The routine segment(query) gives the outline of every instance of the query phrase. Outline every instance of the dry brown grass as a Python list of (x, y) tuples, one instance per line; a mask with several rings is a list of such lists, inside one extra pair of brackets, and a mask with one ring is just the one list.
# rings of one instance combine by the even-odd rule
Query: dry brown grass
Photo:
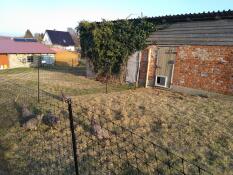
[[(95, 111), (95, 115), (108, 117), (123, 126), (129, 128), (135, 132), (156, 142), (199, 164), (206, 166), (215, 174), (232, 174), (233, 156), (233, 103), (232, 98), (205, 98), (197, 96), (184, 95), (167, 91), (151, 89), (137, 89), (139, 90), (113, 93), (108, 95), (103, 94), (99, 95), (90, 95), (76, 98), (75, 100), (79, 107), (82, 108), (91, 109), (94, 105)], [(88, 113), (83, 115), (88, 115)]]
[[(184, 157), (203, 166), (210, 170), (215, 174), (223, 174), (227, 175), (232, 174), (233, 164), (233, 102), (232, 98), (219, 97), (217, 98), (213, 97), (205, 98), (197, 96), (186, 95), (163, 90), (151, 89), (144, 89), (121, 91), (126, 89), (125, 87), (112, 90), (110, 94), (104, 94), (104, 85), (98, 82), (70, 73), (52, 71), (44, 70), (41, 75), (43, 90), (57, 96), (62, 90), (73, 97), (76, 131), (79, 139), (81, 140), (80, 149), (87, 150), (88, 143), (93, 145), (92, 149), (97, 149), (96, 141), (87, 129), (84, 128), (90, 125), (90, 119), (93, 117), (100, 119), (108, 119), (119, 125), (130, 129), (135, 133), (151, 140), (160, 145), (166, 147)], [(7, 134), (3, 133), (7, 150), (3, 155), (10, 161), (11, 167), (18, 163), (13, 161), (15, 157), (22, 163), (21, 168), (25, 168), (28, 164), (21, 159), (33, 154), (34, 156), (25, 159), (34, 162), (45, 161), (45, 165), (54, 161), (60, 154), (56, 151), (66, 152), (70, 141), (64, 141), (64, 138), (68, 131), (67, 118), (59, 125), (58, 129), (49, 129), (42, 125), (38, 131), (26, 132), (16, 123), (15, 127), (8, 128)], [(21, 77), (18, 71), (1, 76), (5, 79), (11, 79), (11, 82), (0, 87), (1, 89), (9, 91), (1, 91), (1, 100), (14, 99), (16, 94), (28, 92), (18, 86), (14, 86), (13, 82), (19, 85), (26, 86), (36, 90), (36, 71), (33, 70)], [(62, 103), (57, 100), (50, 97), (43, 107), (34, 105), (40, 111), (45, 111), (52, 107), (47, 104), (53, 104)], [(111, 131), (118, 132), (120, 128), (115, 128), (112, 124), (104, 120), (104, 127), (109, 128)], [(57, 143), (53, 149), (52, 155), (47, 154), (41, 161), (40, 154), (48, 153), (53, 143)], [(27, 99), (33, 105), (33, 98), (28, 95), (20, 100), (23, 101)], [(64, 118), (59, 107), (56, 106), (57, 115)], [(116, 148), (109, 145), (105, 149), (101, 148), (101, 152)], [(14, 109), (12, 121), (17, 122), (16, 117), (17, 113)], [(127, 133), (122, 132), (123, 139), (130, 139)], [(32, 154), (26, 153), (24, 148), (29, 148)], [(117, 157), (112, 157), (115, 163), (124, 163), (116, 161)], [(125, 150), (129, 148), (121, 141)], [(67, 158), (67, 162), (61, 165), (71, 164)], [(139, 140), (135, 141), (138, 145), (142, 145)], [(43, 147), (45, 152), (39, 152)], [(10, 97), (5, 95), (10, 93), (12, 94)], [(6, 112), (12, 112), (9, 108)], [(41, 139), (44, 142), (37, 142)], [(15, 74), (19, 75), (16, 79)], [(116, 144), (117, 140), (112, 141)], [(94, 155), (97, 153), (89, 153)], [(59, 150), (60, 146), (63, 149)], [(59, 165), (55, 163), (54, 166)]]

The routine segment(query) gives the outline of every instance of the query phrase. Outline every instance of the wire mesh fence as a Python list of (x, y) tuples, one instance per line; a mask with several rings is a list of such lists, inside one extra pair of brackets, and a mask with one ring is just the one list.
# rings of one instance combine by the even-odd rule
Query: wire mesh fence
[(41, 99), (39, 104), (37, 101), (37, 92), (29, 89), (24, 90), (28, 93), (17, 92), (17, 95), (13, 98), (1, 104), (2, 114), (1, 119), (5, 120), (4, 123), (0, 123), (5, 126), (5, 131), (1, 127), (2, 138), (1, 136), (1, 141), (7, 148), (7, 155), (4, 153), (5, 169), (9, 174), (23, 174), (21, 175), (30, 174), (75, 174), (74, 168), (71, 136), (69, 118), (66, 116), (67, 112), (67, 105), (51, 96), (40, 92)]
[[(72, 80), (73, 75), (78, 76), (80, 72), (76, 69), (59, 68), (55, 67), (42, 67), (39, 72), (37, 69), (22, 70), (15, 75), (10, 71), (6, 71), (0, 75), (3, 81), (1, 88), (0, 94), (2, 98), (0, 103), (1, 109), (1, 128), (1, 139), (10, 150), (1, 162), (5, 161), (4, 170), (10, 174), (20, 175), (35, 174), (57, 174), (94, 175), (130, 174), (134, 175), (149, 174), (165, 175), (166, 174), (180, 175), (192, 174), (205, 175), (212, 174), (203, 167), (189, 161), (184, 158), (177, 155), (167, 148), (161, 146), (150, 140), (110, 119), (104, 115), (96, 115), (94, 107), (90, 109), (81, 107), (77, 101), (72, 102), (72, 95), (76, 95), (76, 91), (69, 90), (70, 83), (66, 87), (66, 83)], [(67, 74), (61, 87), (57, 82), (61, 72)], [(103, 89), (102, 93), (105, 92), (104, 86), (99, 87)], [(38, 91), (40, 99), (38, 104)], [(76, 83), (70, 82), (75, 87)], [(40, 81), (39, 88), (38, 87), (38, 80)], [(38, 71), (40, 75), (38, 79)]]
[[(135, 133), (131, 130), (124, 127), (104, 116), (96, 116), (94, 110), (90, 110), (90, 116), (83, 115), (80, 111), (74, 112), (75, 118), (75, 122), (78, 144), (78, 153), (80, 170), (80, 174), (161, 174), (159, 175), (168, 174), (208, 174), (212, 174), (203, 168), (175, 154), (168, 149), (160, 146), (153, 142)], [(77, 105), (74, 105), (73, 110), (76, 111)], [(91, 109), (80, 109), (83, 110), (89, 110)]]

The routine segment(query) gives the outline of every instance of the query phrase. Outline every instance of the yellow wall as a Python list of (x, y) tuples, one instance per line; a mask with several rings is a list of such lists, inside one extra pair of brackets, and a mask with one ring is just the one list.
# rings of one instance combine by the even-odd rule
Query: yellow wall
[(27, 58), (28, 56), (32, 56), (32, 54), (8, 54), (9, 62), (9, 68), (27, 67), (32, 67), (30, 66), (36, 65), (37, 61), (35, 59), (33, 63), (29, 62), (27, 62)]
[[(8, 54), (9, 64), (9, 68), (27, 67), (34, 67), (38, 65), (38, 57), (45, 55), (48, 56), (52, 57), (54, 60), (54, 54)], [(27, 62), (27, 57), (29, 56), (33, 56), (33, 62)]]
[(57, 52), (55, 56), (55, 64), (57, 65), (70, 66), (74, 66), (72, 67), (78, 66), (80, 57), (80, 54), (75, 52), (67, 51), (59, 51), (61, 52)]

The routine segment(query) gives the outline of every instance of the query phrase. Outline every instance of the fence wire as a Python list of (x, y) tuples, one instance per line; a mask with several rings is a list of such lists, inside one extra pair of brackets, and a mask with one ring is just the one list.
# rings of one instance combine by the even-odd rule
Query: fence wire
[[(43, 67), (40, 72), (40, 80), (42, 84), (39, 89), (40, 100), (38, 104), (37, 69), (32, 69), (31, 71), (23, 70), (14, 76), (10, 76), (11, 70), (0, 73), (2, 80), (0, 88), (1, 124), (1, 138), (0, 140), (8, 151), (8, 155), (4, 155), (0, 160), (5, 165), (0, 166), (0, 170), (6, 174), (21, 175), (39, 175), (44, 174), (52, 175), (56, 174), (93, 175), (116, 175), (120, 174), (139, 175), (148, 175), (152, 174), (163, 175), (185, 175), (192, 174), (205, 175), (212, 174), (203, 167), (193, 163), (165, 148), (125, 127), (103, 115), (102, 116), (96, 115), (94, 107), (91, 109), (81, 108), (77, 102), (72, 103), (68, 103), (67, 99), (73, 99), (62, 96), (60, 87), (50, 90), (49, 87), (43, 86), (43, 82), (50, 82), (56, 85), (56, 79), (60, 74), (51, 74), (51, 72), (66, 72), (77, 75), (77, 70), (73, 68), (60, 70), (54, 67)], [(26, 84), (21, 82), (26, 80), (28, 81)], [(73, 122), (70, 121), (72, 115)], [(28, 111), (26, 116), (25, 111)], [(88, 113), (90, 115), (83, 115)]]
[[(88, 111), (92, 113), (88, 116), (82, 115), (82, 111), (76, 111), (79, 105), (75, 104), (73, 108), (75, 117), (75, 122), (78, 144), (78, 151), (80, 170), (80, 174), (104, 174), (156, 174), (160, 175), (165, 174), (203, 174), (212, 174), (203, 168), (175, 154), (168, 149), (158, 145), (151, 141), (118, 124), (105, 116), (96, 116), (94, 110)], [(89, 109), (80, 109), (83, 110), (91, 110)]]

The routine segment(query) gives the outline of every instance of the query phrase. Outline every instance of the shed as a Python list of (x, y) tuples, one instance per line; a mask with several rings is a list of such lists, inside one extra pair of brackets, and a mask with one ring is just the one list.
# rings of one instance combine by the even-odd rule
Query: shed
[[(139, 70), (139, 75), (136, 82), (146, 87), (150, 86), (154, 86), (173, 89), (179, 91), (198, 93), (220, 93), (233, 95), (233, 11), (225, 11), (221, 12), (214, 12), (194, 14), (189, 14), (169, 16), (149, 18), (147, 20), (159, 23), (158, 30), (151, 34), (147, 40), (148, 47), (144, 50), (140, 52), (140, 63), (136, 65)], [(127, 64), (132, 66), (132, 59)]]

